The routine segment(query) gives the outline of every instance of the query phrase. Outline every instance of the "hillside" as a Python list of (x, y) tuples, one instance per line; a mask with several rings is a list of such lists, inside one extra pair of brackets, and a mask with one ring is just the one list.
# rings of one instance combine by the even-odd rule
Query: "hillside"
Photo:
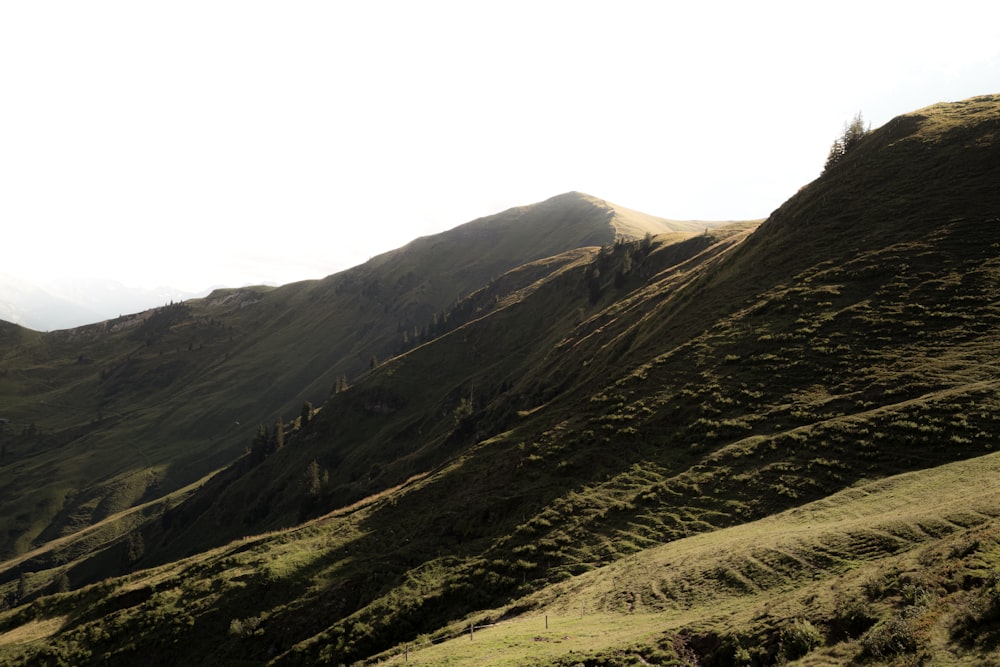
[(673, 223), (624, 211), (587, 195), (569, 193), (536, 205), (506, 211), (412, 243), (328, 278), (272, 288), (220, 289), (205, 298), (176, 303), (92, 325), (45, 334), (5, 325), (0, 351), (0, 418), (11, 420), (0, 435), (0, 555), (9, 557), (93, 525), (129, 507), (160, 499), (233, 461), (250, 442), (259, 424), (273, 425), (280, 417), (295, 417), (305, 401), (320, 404), (337, 384), (351, 382), (368, 371), (372, 358), (385, 358), (444, 331), (444, 317), (457, 300), (514, 267), (582, 246), (608, 244), (625, 237), (622, 225), (640, 236)]
[[(1000, 455), (992, 455), (865, 483), (771, 517), (653, 547), (563, 583), (551, 585), (511, 606), (473, 615), (431, 637), (409, 643), (407, 665), (475, 665), (573, 664), (568, 652), (590, 656), (590, 664), (670, 664), (670, 660), (697, 658), (701, 664), (765, 664), (809, 656), (801, 664), (844, 664), (855, 658), (896, 661), (912, 653), (914, 663), (942, 658), (951, 664), (986, 664), (999, 639), (995, 564), (1000, 552), (1000, 489), (995, 482)], [(389, 664), (405, 663), (398, 646), (380, 656)], [(474, 642), (469, 640), (468, 624), (476, 625)]]
[[(923, 108), (874, 131), (764, 221), (615, 240), (615, 233), (492, 272), (446, 307), (430, 330), (310, 408), (262, 430), (243, 457), (165, 506), (140, 508), (128, 516), (135, 528), (117, 540), (68, 540), (5, 562), (3, 593), (16, 607), (0, 616), (0, 655), (13, 665), (37, 661), (172, 664), (368, 664), (408, 656), (414, 664), (771, 664), (799, 658), (805, 663), (983, 664), (998, 647), (995, 449), (1000, 409), (1000, 217), (1000, 95)], [(430, 238), (408, 245), (448, 263), (451, 281), (469, 267)], [(295, 317), (270, 320), (271, 354), (296, 340)], [(462, 231), (485, 252), (503, 245), (485, 218)], [(613, 219), (621, 210), (568, 194), (574, 206)], [(472, 638), (454, 639), (471, 625), (492, 626)], [(302, 365), (287, 369), (289, 388)], [(518, 228), (520, 209), (504, 220)]]

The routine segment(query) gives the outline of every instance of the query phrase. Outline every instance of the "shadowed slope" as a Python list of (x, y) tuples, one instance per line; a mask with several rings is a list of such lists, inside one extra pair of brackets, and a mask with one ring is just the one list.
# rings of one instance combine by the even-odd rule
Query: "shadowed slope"
[[(452, 309), (459, 298), (473, 292), (514, 267), (578, 247), (613, 243), (618, 234), (614, 222), (624, 216), (599, 199), (571, 192), (536, 205), (516, 208), (422, 239), (331, 277), (279, 287), (219, 290), (207, 297), (72, 330), (43, 334), (6, 326), (5, 342), (0, 349), (0, 392), (7, 420), (0, 463), (0, 553), (15, 554), (92, 524), (131, 506), (161, 497), (232, 461), (252, 439), (256, 427), (298, 414), (304, 401), (321, 404), (341, 377), (353, 381), (368, 370), (371, 360), (387, 358), (438, 333), (436, 321)], [(639, 215), (629, 228), (639, 235), (659, 219)]]

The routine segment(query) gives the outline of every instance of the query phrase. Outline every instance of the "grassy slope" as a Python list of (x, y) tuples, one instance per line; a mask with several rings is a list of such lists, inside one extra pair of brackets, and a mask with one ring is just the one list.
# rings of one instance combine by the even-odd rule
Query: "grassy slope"
[[(302, 503), (300, 479), (311, 459), (331, 466), (324, 497), (333, 502), (403, 482), (407, 474), (420, 473), (409, 483), (364, 507), (310, 525), (134, 575), (130, 581), (163, 581), (123, 600), (119, 582), (38, 603), (7, 626), (23, 625), (32, 614), (82, 613), (52, 645), (56, 651), (111, 651), (111, 661), (125, 664), (138, 652), (183, 638), (184, 644), (163, 663), (252, 659), (271, 654), (280, 665), (361, 659), (533, 591), (686, 535), (747, 522), (880, 477), (979, 455), (995, 446), (997, 321), (1000, 283), (996, 210), (998, 100), (994, 98), (923, 110), (874, 132), (833, 171), (795, 196), (755, 232), (730, 230), (661, 246), (619, 279), (617, 272), (639, 247), (604, 252), (434, 341), (390, 362), (324, 407), (316, 422), (246, 476), (232, 468), (225, 493), (236, 499), (271, 497), (262, 519), (280, 521)], [(758, 638), (772, 660), (782, 626), (750, 620), (733, 633), (711, 626), (690, 629), (686, 643), (724, 662)], [(238, 505), (201, 499), (179, 507), (204, 532), (233, 523)], [(943, 635), (939, 627), (925, 641), (990, 641), (968, 628)], [(479, 400), (468, 416), (457, 420), (455, 410), (474, 379)], [(989, 588), (968, 580), (981, 599), (973, 613), (989, 618)], [(892, 632), (923, 614), (907, 601)], [(99, 617), (106, 631), (93, 637), (85, 634)], [(875, 636), (862, 646), (871, 654), (883, 651)], [(517, 340), (527, 322), (533, 346)], [(587, 289), (599, 271), (602, 290)], [(936, 170), (946, 155), (952, 161), (945, 173)], [(836, 572), (836, 559), (815, 567)]]
[[(527, 665), (605, 659), (607, 664), (626, 664), (640, 656), (649, 661), (687, 650), (709, 663), (733, 664), (742, 657), (768, 662), (802, 651), (802, 627), (815, 628), (807, 664), (842, 664), (865, 654), (898, 657), (879, 640), (890, 627), (899, 633), (903, 654), (936, 658), (932, 662), (979, 664), (997, 644), (997, 615), (985, 619), (983, 602), (994, 599), (995, 567), (1000, 556), (1000, 487), (997, 482), (1000, 457), (992, 455), (859, 485), (768, 518), (666, 544), (542, 590), (519, 601), (514, 615), (507, 608), (476, 615), (410, 646), (409, 664)], [(391, 664), (402, 663), (398, 646), (385, 656)], [(470, 642), (468, 623), (480, 626)], [(435, 644), (450, 633), (456, 638)]]
[[(1000, 461), (996, 454), (855, 486), (829, 497), (768, 518), (658, 546), (526, 596), (513, 605), (479, 612), (440, 627), (435, 633), (408, 637), (412, 664), (634, 664), (638, 655), (651, 664), (667, 664), (669, 656), (698, 656), (703, 664), (768, 663), (807, 651), (805, 664), (842, 664), (860, 656), (895, 659), (921, 656), (931, 664), (982, 664), (1000, 640), (995, 568), (1000, 560), (1000, 491), (996, 482)], [(366, 520), (393, 499), (384, 497), (282, 534), (238, 541), (208, 553), (69, 594), (50, 597), (0, 616), (0, 655), (11, 664), (39, 658), (35, 652), (54, 639), (60, 655), (78, 663), (110, 649), (111, 665), (129, 661), (134, 641), (159, 657), (149, 664), (217, 664), (218, 660), (261, 659), (302, 614), (323, 615), (343, 604), (349, 575), (377, 589), (375, 553), (364, 550)], [(417, 568), (397, 584), (384, 605), (434, 605), (457, 562), (442, 561)], [(377, 659), (402, 663), (403, 639)], [(347, 565), (336, 557), (337, 552), (354, 552), (359, 562)], [(473, 641), (467, 637), (469, 623), (477, 626)], [(172, 637), (191, 644), (171, 647)], [(405, 504), (408, 487), (396, 492)]]
[[(290, 446), (256, 468), (247, 469), (247, 460), (215, 478), (188, 503), (173, 510), (170, 530), (150, 529), (146, 542), (155, 548), (162, 543), (163, 554), (149, 556), (160, 560), (211, 545), (245, 532), (290, 525), (318, 507), (342, 506), (443, 464), (472, 442), (519, 420), (517, 406), (506, 403), (508, 397), (521, 395), (518, 378), (529, 377), (542, 358), (588, 310), (600, 307), (589, 302), (583, 274), (602, 254), (590, 247), (520, 267), (468, 299), (473, 304), (485, 303), (465, 325), (398, 358), (389, 361), (344, 394), (334, 397)], [(314, 460), (329, 477), (321, 497), (304, 508), (301, 490), (303, 471)], [(681, 253), (664, 257), (666, 262), (697, 253), (706, 242), (698, 237)], [(471, 395), (473, 412), (458, 418), (457, 410)], [(624, 245), (604, 258), (626, 254)], [(677, 235), (662, 237), (664, 241), (681, 239)], [(428, 387), (428, 377), (436, 378), (432, 387)]]
[(304, 399), (320, 403), (341, 374), (353, 379), (366, 370), (372, 355), (382, 358), (399, 351), (402, 332), (426, 326), (437, 313), (447, 311), (458, 298), (512, 267), (582, 245), (609, 243), (615, 239), (617, 221), (625, 221), (635, 233), (662, 222), (647, 216), (634, 220), (593, 197), (572, 193), (536, 205), (514, 209), (415, 242), (334, 277), (271, 289), (220, 290), (208, 298), (64, 332), (42, 334), (4, 324), (0, 349), (0, 394), (9, 424), (1, 435), (4, 447), (0, 470), (0, 554), (13, 555), (85, 527), (136, 504), (160, 497), (233, 460), (253, 435), (256, 425), (296, 415)]

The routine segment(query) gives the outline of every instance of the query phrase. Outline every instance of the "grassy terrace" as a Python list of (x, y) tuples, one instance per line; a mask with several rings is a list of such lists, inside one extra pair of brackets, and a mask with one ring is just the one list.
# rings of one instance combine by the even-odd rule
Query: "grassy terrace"
[[(432, 665), (629, 664), (698, 656), (707, 664), (734, 664), (802, 657), (804, 664), (834, 664), (856, 658), (949, 664), (979, 664), (1000, 640), (1000, 591), (995, 571), (1000, 559), (1000, 453), (990, 455), (854, 486), (829, 497), (768, 518), (655, 547), (543, 589), (508, 606), (474, 614), (371, 658), (368, 663)], [(78, 640), (123, 639), (136, 630), (161, 634), (167, 646), (190, 628), (214, 629), (216, 646), (255, 645), (286, 606), (299, 607), (284, 589), (313, 590), (303, 598), (318, 614), (324, 603), (317, 593), (333, 586), (352, 569), (329, 557), (363, 538), (363, 512), (391, 499), (391, 493), (351, 511), (320, 519), (296, 531), (246, 540), (173, 564), (0, 614), (0, 658), (11, 665), (45, 656), (46, 641), (58, 637), (70, 647)], [(411, 573), (409, 587), (414, 593), (434, 591), (450, 578), (446, 564)], [(245, 596), (270, 598), (272, 612), (246, 616)], [(273, 657), (277, 664), (289, 662), (301, 648)], [(403, 593), (396, 604), (413, 604)]]
[[(643, 552), (544, 590), (518, 602), (521, 612), (499, 609), (463, 620), (436, 637), (425, 637), (410, 644), (407, 665), (462, 665), (599, 664), (602, 656), (648, 660), (689, 657), (714, 646), (714, 658), (722, 663), (774, 657), (803, 658), (802, 664), (839, 664), (861, 657), (947, 664), (979, 664), (1000, 638), (995, 568), (1000, 561), (1000, 455), (996, 454), (855, 486), (827, 498), (765, 519), (688, 538)], [(405, 664), (398, 648), (379, 657), (391, 664)], [(965, 648), (955, 649), (953, 638), (967, 637)], [(470, 638), (469, 624), (480, 626)]]

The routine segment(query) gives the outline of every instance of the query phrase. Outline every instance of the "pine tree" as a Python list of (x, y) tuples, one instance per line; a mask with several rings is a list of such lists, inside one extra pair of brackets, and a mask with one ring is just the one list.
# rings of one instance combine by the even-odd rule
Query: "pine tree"
[(347, 390), (349, 387), (346, 375), (339, 375), (335, 380), (334, 386), (332, 390), (332, 394), (335, 395)]
[(274, 445), (275, 451), (281, 450), (285, 444), (285, 440), (283, 420), (279, 419), (275, 425), (274, 438)]
[(250, 457), (252, 464), (256, 465), (262, 461), (269, 454), (271, 437), (266, 426), (260, 423), (256, 434), (251, 443), (250, 450)]
[(322, 489), (320, 469), (316, 460), (313, 460), (307, 467), (304, 473), (302, 486), (305, 497), (311, 501), (317, 500)]
[(130, 533), (127, 538), (126, 543), (126, 565), (130, 566), (136, 563), (144, 554), (145, 549), (144, 545), (144, 541), (141, 534), (137, 533)]
[(598, 267), (594, 265), (589, 265), (585, 273), (585, 280), (588, 290), (588, 297), (591, 304), (595, 304), (600, 299), (602, 291), (600, 281), (601, 273)]
[(18, 601), (24, 600), (28, 594), (28, 578), (26, 573), (22, 572), (19, 577), (16, 595)]
[(653, 240), (653, 235), (647, 231), (644, 236), (641, 242), (640, 248), (643, 255), (644, 256), (648, 255), (652, 250)]
[(860, 110), (852, 120), (845, 124), (843, 133), (839, 138), (835, 140), (830, 149), (824, 169), (824, 171), (829, 169), (834, 165), (840, 162), (845, 155), (867, 134), (870, 132), (870, 125), (866, 126), (863, 120)]

